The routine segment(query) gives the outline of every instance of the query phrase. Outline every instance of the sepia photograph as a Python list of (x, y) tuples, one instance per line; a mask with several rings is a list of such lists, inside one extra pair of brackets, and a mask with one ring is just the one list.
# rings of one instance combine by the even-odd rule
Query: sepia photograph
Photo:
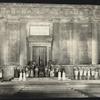
[(82, 4), (52, 4), (46, 3), (48, 4), (38, 3), (8, 3), (4, 2), (0, 4), (0, 100), (3, 99), (13, 98), (24, 99), (22, 98), (28, 99), (63, 98), (89, 98), (100, 97), (100, 5)]

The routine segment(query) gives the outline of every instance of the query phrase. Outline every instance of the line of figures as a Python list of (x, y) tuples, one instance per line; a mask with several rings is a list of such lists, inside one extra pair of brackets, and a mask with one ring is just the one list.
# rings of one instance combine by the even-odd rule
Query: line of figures
[(14, 74), (16, 74), (13, 76), (17, 78), (20, 77), (20, 73), (22, 73), (24, 75), (23, 73), (25, 73), (25, 77), (28, 78), (41, 77), (58, 77), (58, 72), (62, 72), (59, 74), (59, 78), (61, 75), (61, 78), (64, 71), (65, 73), (65, 70), (60, 68), (61, 69), (57, 68), (53, 68), (55, 67), (51, 64), (49, 64), (46, 66), (43, 65), (42, 62), (40, 64), (36, 64), (36, 62), (34, 61), (32, 62), (26, 66), (25, 66), (21, 68), (22, 67), (16, 67), (15, 70)]
[[(26, 81), (26, 78), (28, 78), (27, 75), (28, 74), (24, 71), (20, 71), (19, 73), (19, 77), (18, 77), (20, 82), (21, 80)], [(62, 73), (60, 70), (57, 72), (57, 76), (58, 80), (66, 80), (66, 75), (64, 71)], [(49, 77), (53, 77), (55, 76), (51, 76)], [(37, 75), (37, 77), (38, 77), (38, 76)]]
[(74, 71), (73, 69), (74, 75), (74, 79), (77, 80), (96, 80), (100, 79), (100, 70), (98, 68), (92, 67), (74, 67)]

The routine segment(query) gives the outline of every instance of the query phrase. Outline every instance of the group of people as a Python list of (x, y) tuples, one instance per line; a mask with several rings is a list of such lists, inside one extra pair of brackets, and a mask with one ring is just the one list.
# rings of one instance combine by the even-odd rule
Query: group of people
[(15, 77), (19, 77), (20, 76), (20, 72), (25, 73), (25, 74), (27, 78), (40, 77), (58, 77), (58, 72), (60, 71), (59, 68), (55, 68), (53, 64), (52, 63), (45, 66), (43, 63), (42, 59), (38, 65), (35, 61), (30, 62), (25, 66), (21, 69), (22, 68), (16, 68), (15, 71)]
[[(59, 80), (63, 75), (63, 71), (65, 74), (65, 69), (60, 67), (61, 68), (57, 67), (56, 67), (52, 64), (48, 64), (45, 66), (42, 61), (41, 59), (40, 64), (36, 64), (36, 63), (37, 62), (33, 61), (29, 63), (25, 66), (21, 68), (20, 66), (20, 68), (16, 68), (15, 71), (15, 77), (18, 77), (16, 78), (20, 77), (20, 73), (25, 73), (25, 77), (27, 78), (42, 77), (59, 77)], [(75, 80), (95, 80), (100, 79), (100, 73), (98, 69), (93, 67), (74, 67), (73, 70), (73, 75)], [(65, 75), (66, 77), (66, 74)]]
[(92, 68), (88, 67), (74, 67), (74, 71), (73, 69), (74, 73), (74, 79), (77, 80), (95, 80), (100, 78), (100, 74), (98, 69), (96, 68), (90, 67)]

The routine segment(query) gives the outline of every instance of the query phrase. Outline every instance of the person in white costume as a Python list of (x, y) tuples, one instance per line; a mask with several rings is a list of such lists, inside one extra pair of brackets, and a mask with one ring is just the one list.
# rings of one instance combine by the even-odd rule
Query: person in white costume
[(75, 68), (74, 72), (75, 78), (75, 80), (78, 80), (78, 76), (79, 72), (78, 68)]
[(49, 76), (48, 75), (48, 66), (46, 66), (44, 70), (45, 74), (45, 77)]
[(55, 77), (58, 77), (58, 73), (59, 69), (58, 67), (56, 68), (55, 69)]
[(22, 70), (20, 70), (19, 82), (20, 81), (21, 81), (23, 77), (22, 72)]
[(54, 69), (53, 67), (50, 71), (50, 77), (54, 77)]
[(94, 78), (95, 74), (95, 71), (93, 67), (91, 70), (91, 76), (94, 81), (95, 77)]
[(82, 80), (83, 70), (83, 68), (81, 67), (79, 67), (79, 79)]
[(61, 80), (61, 71), (59, 69), (58, 74), (58, 80)]
[(24, 70), (23, 73), (23, 81), (26, 81), (26, 74)]
[(66, 76), (65, 71), (63, 71), (62, 76), (62, 80), (66, 80)]
[(98, 69), (98, 77), (100, 80), (100, 66)]
[(98, 69), (95, 69), (95, 80), (97, 80), (99, 75)]
[(2, 78), (2, 72), (3, 72), (1, 68), (0, 73), (0, 78)]
[(39, 75), (39, 66), (37, 64), (34, 70), (35, 70), (35, 75), (33, 76), (38, 77)]
[(91, 70), (92, 69), (88, 68), (87, 75), (87, 79), (90, 80), (91, 74)]
[(28, 70), (29, 72), (27, 65), (25, 69), (27, 79), (29, 77), (29, 73)]
[(84, 67), (84, 70), (83, 75), (85, 81), (87, 77), (87, 69), (88, 68)]

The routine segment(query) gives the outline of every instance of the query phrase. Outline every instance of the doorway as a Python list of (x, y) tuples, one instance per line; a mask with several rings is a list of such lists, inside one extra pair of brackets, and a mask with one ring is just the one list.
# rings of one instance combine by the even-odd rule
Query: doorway
[(40, 60), (44, 61), (43, 62), (43, 65), (46, 66), (47, 64), (47, 47), (45, 46), (32, 46), (32, 60), (35, 60), (37, 64), (40, 64)]

